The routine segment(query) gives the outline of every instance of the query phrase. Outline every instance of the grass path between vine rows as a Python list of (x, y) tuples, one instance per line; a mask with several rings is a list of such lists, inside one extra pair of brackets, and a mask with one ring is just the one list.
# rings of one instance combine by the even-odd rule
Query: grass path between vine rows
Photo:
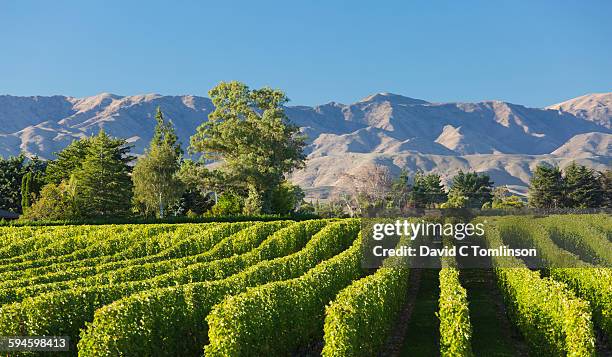
[(439, 288), (439, 281), (438, 279), (439, 269), (433, 268), (426, 268), (421, 270), (420, 282), (412, 312), (406, 329), (406, 333), (403, 346), (399, 356), (439, 356), (439, 321), (436, 315), (438, 310)]
[[(469, 305), (470, 319), (473, 331), (472, 338), (472, 348), (475, 356), (528, 356), (528, 349), (522, 337), (507, 318), (502, 296), (497, 288), (495, 281), (495, 274), (492, 268), (476, 268), (474, 262), (470, 263), (469, 258), (458, 258), (459, 265), (463, 267), (460, 272), (461, 285), (467, 290)], [(490, 258), (488, 262), (478, 262), (490, 267)]]

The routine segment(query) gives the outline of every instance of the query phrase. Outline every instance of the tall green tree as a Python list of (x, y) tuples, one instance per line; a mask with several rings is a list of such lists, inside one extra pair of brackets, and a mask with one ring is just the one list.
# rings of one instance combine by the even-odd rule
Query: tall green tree
[(393, 205), (397, 208), (401, 209), (405, 207), (409, 201), (412, 188), (408, 171), (404, 169), (402, 169), (399, 176), (393, 179), (391, 186), (390, 198)]
[(414, 177), (411, 195), (411, 202), (415, 207), (420, 208), (437, 205), (446, 201), (447, 195), (441, 177), (434, 173), (428, 174), (426, 175), (419, 171)]
[(564, 206), (565, 183), (563, 179), (561, 170), (557, 167), (542, 163), (537, 166), (530, 181), (529, 194), (528, 194), (530, 206), (538, 208), (559, 208)]
[(31, 205), (32, 201), (32, 193), (31, 189), (33, 173), (29, 172), (24, 175), (22, 179), (21, 192), (22, 197), (21, 204), (22, 208), (22, 212), (26, 212)]
[(183, 151), (177, 135), (176, 136), (175, 128), (171, 120), (166, 121), (160, 107), (158, 107), (155, 115), (156, 125), (153, 137), (150, 143), (150, 147), (157, 146), (161, 146), (163, 143), (174, 149), (177, 157), (183, 156)]
[(566, 193), (566, 206), (574, 208), (597, 208), (601, 206), (603, 201), (602, 188), (598, 179), (595, 171), (573, 162), (564, 169), (564, 177)]
[(182, 151), (172, 123), (164, 121), (163, 115), (159, 107), (156, 116), (157, 123), (154, 134), (149, 147), (141, 158), (136, 163), (132, 176), (134, 187), (134, 201), (144, 206), (147, 212), (157, 212), (158, 217), (163, 218), (166, 214), (167, 207), (175, 203), (180, 199), (185, 187), (179, 177), (179, 172), (181, 165), (181, 157)]
[[(49, 161), (46, 170), (46, 182), (58, 185), (63, 181), (68, 181), (73, 173), (81, 167), (92, 143), (95, 137), (87, 137), (72, 141), (69, 145), (59, 152), (55, 153), (56, 159)], [(125, 144), (125, 140), (119, 139), (110, 139), (107, 143), (112, 150), (117, 152), (117, 156), (121, 157), (121, 161), (128, 164), (133, 158), (130, 154), (131, 148)]]
[(222, 171), (225, 180), (246, 193), (250, 188), (256, 190), (262, 198), (262, 209), (264, 213), (273, 212), (271, 201), (272, 192), (284, 179), (287, 174), (304, 165), (305, 155), (303, 151), (305, 144), (305, 138), (299, 134), (299, 128), (289, 122), (282, 106), (289, 101), (283, 91), (266, 88), (252, 90), (241, 82), (222, 82), (208, 92), (216, 109), (208, 115), (208, 121), (199, 126), (195, 135), (190, 138), (191, 150), (195, 153), (202, 153), (204, 159), (218, 162), (222, 167), (210, 171)]
[(493, 183), (488, 175), (482, 173), (470, 172), (464, 173), (461, 169), (458, 174), (454, 177), (450, 191), (456, 194), (455, 197), (463, 196), (468, 198), (467, 207), (470, 208), (481, 208), (486, 203), (492, 201), (492, 191)]
[(22, 213), (22, 200), (23, 196), (22, 191), (23, 176), (29, 173), (33, 175), (30, 184), (30, 191), (37, 194), (41, 185), (39, 182), (43, 178), (45, 167), (45, 163), (35, 157), (28, 159), (22, 154), (15, 157), (10, 157), (6, 159), (0, 158), (0, 209), (2, 209), (17, 213)]
[(130, 167), (128, 163), (133, 160), (133, 156), (129, 155), (129, 147), (125, 140), (111, 138), (101, 129), (98, 135), (90, 138), (85, 156), (80, 167), (73, 172), (75, 196), (75, 201), (79, 215), (86, 218), (95, 218), (121, 216), (130, 214), (132, 193), (132, 182), (130, 176)]
[(602, 206), (608, 208), (612, 208), (612, 169), (609, 169), (598, 173), (598, 178), (599, 182), (602, 192)]

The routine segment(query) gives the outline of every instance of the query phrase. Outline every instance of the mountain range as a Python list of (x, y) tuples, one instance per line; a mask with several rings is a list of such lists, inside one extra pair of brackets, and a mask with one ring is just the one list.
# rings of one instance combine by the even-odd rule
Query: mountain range
[[(496, 184), (507, 184), (514, 192), (524, 193), (534, 166), (543, 161), (563, 167), (573, 160), (598, 170), (612, 167), (612, 93), (590, 94), (543, 108), (532, 108), (500, 101), (486, 101), (474, 103), (434, 103), (390, 93), (378, 93), (351, 104), (329, 103), (317, 106), (287, 106), (286, 114), (308, 137), (306, 168), (294, 173), (291, 179), (305, 188), (310, 197), (325, 197), (334, 187), (341, 188), (343, 175), (357, 169), (362, 165), (377, 164), (388, 166), (394, 174), (403, 168), (413, 173), (419, 171), (440, 173), (447, 183), (458, 170), (487, 172)], [(134, 152), (142, 153), (152, 136), (155, 123), (153, 117), (158, 106), (175, 125), (178, 136), (186, 148), (190, 137), (213, 109), (210, 99), (191, 95), (167, 96), (156, 94), (125, 96), (103, 93), (92, 97), (44, 96), (21, 97), (5, 95), (0, 96), (0, 156), (16, 155), (20, 152), (48, 159), (75, 139), (97, 133), (101, 127), (111, 135), (126, 138), (134, 147)]]

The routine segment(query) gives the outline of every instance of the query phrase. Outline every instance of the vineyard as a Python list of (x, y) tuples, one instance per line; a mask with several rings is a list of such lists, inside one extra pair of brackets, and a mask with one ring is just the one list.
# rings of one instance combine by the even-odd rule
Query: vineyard
[[(493, 269), (473, 268), (461, 257), (441, 257), (436, 269), (415, 269), (394, 265), (391, 257), (378, 269), (363, 269), (361, 223), (358, 219), (219, 223), (74, 226), (0, 227), (0, 336), (70, 336), (69, 350), (62, 355), (97, 356), (436, 356), (513, 356), (520, 355), (581, 356), (612, 355), (612, 220), (609, 215), (567, 215), (536, 218), (515, 216), (488, 218), (484, 246), (532, 246), (538, 249), (538, 264), (549, 268), (533, 268), (534, 262), (500, 255), (489, 259)], [(442, 237), (442, 245), (451, 246), (457, 243), (451, 237)], [(44, 355), (40, 352), (18, 352), (22, 355)]]

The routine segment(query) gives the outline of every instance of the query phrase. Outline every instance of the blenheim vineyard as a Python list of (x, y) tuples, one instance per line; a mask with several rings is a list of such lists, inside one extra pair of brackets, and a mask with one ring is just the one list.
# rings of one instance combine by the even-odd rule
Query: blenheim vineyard
[[(474, 298), (482, 291), (465, 279), (477, 269), (466, 268), (460, 257), (442, 256), (437, 269), (417, 269), (384, 263), (379, 269), (363, 269), (361, 225), (359, 219), (316, 219), (299, 221), (207, 223), (0, 227), (0, 336), (69, 336), (69, 354), (83, 356), (274, 356), (302, 355), (345, 356), (375, 356), (381, 353), (403, 355), (422, 342), (412, 320), (421, 319), (435, 328), (436, 353), (445, 356), (466, 356), (482, 353), (480, 308), (488, 308)], [(612, 228), (612, 221), (607, 214), (550, 216), (537, 218), (516, 216), (488, 217), (481, 248), (534, 246), (549, 268), (536, 270), (520, 257), (492, 255), (490, 274), (482, 274), (500, 299), (498, 303), (520, 346), (543, 355), (591, 356), (607, 347), (612, 338)], [(423, 295), (415, 284), (435, 287), (431, 314), (421, 314)], [(457, 241), (446, 235), (443, 244), (450, 249)], [(59, 353), (28, 351), (14, 354), (34, 355)], [(406, 305), (415, 306), (407, 315)]]

